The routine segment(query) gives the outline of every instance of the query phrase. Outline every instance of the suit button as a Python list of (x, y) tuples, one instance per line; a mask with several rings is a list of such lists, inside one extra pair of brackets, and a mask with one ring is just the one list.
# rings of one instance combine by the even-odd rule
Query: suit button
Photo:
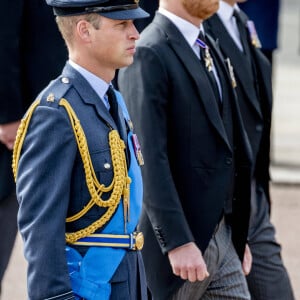
[(262, 132), (263, 128), (263, 126), (261, 125), (256, 125), (256, 131), (258, 132)]
[(161, 244), (161, 246), (165, 247), (166, 245), (166, 241), (162, 238), (160, 238), (158, 239), (160, 244)]
[(226, 163), (227, 165), (231, 165), (232, 163), (232, 158), (227, 157), (226, 159)]

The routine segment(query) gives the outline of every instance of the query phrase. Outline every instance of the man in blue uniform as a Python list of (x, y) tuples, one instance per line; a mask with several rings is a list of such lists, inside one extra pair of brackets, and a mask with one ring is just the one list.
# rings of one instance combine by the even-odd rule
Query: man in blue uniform
[(25, 256), (28, 262), (28, 295), (30, 300), (51, 299), (84, 299), (89, 300), (104, 299), (146, 299), (145, 275), (139, 250), (143, 247), (143, 235), (135, 231), (140, 214), (142, 198), (142, 183), (139, 165), (143, 163), (138, 141), (121, 95), (113, 89), (110, 83), (114, 76), (116, 69), (131, 64), (135, 50), (135, 41), (140, 37), (133, 23), (133, 19), (149, 16), (132, 0), (119, 1), (115, 0), (47, 0), (47, 4), (53, 6), (59, 28), (68, 47), (69, 59), (60, 77), (51, 82), (40, 94), (28, 111), (19, 128), (15, 144), (13, 158), (13, 169), (17, 184), (17, 197), (20, 204), (18, 222), (21, 234), (24, 240)]

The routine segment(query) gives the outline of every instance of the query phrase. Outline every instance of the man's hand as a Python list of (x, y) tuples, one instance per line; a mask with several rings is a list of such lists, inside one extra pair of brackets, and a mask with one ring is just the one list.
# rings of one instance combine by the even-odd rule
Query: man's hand
[(209, 276), (209, 274), (201, 252), (194, 242), (191, 242), (176, 248), (172, 250), (168, 253), (169, 260), (172, 267), (173, 273), (178, 276), (185, 280), (189, 280), (191, 282), (202, 281)]
[(14, 145), (15, 140), (18, 127), (19, 127), (20, 121), (16, 121), (11, 123), (5, 124), (0, 125), (0, 142), (1, 142), (10, 150), (12, 150)]
[(250, 273), (252, 264), (252, 256), (251, 251), (247, 243), (246, 245), (244, 255), (242, 266), (244, 274), (247, 275)]

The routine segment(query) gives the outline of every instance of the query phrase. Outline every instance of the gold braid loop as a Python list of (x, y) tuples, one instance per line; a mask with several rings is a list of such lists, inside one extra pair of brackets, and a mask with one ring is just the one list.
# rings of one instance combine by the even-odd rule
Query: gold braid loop
[[(131, 180), (128, 176), (125, 152), (125, 145), (116, 130), (111, 130), (109, 134), (109, 142), (114, 174), (114, 178), (109, 186), (105, 186), (99, 183), (94, 170), (88, 148), (87, 141), (79, 120), (69, 103), (65, 99), (61, 99), (59, 104), (64, 107), (69, 115), (78, 146), (79, 151), (81, 156), (86, 177), (86, 182), (91, 198), (88, 204), (78, 213), (66, 219), (66, 222), (73, 222), (79, 219), (91, 209), (95, 205), (102, 207), (108, 208), (101, 218), (85, 228), (75, 232), (66, 234), (66, 239), (67, 243), (74, 243), (79, 239), (91, 234), (108, 222), (116, 210), (121, 201), (122, 195), (126, 200), (124, 203), (124, 208), (129, 207), (129, 184)], [(104, 192), (111, 192), (109, 199), (103, 200), (101, 197)], [(125, 216), (125, 223), (127, 220), (127, 212)]]
[[(116, 130), (109, 131), (109, 142), (113, 167), (114, 177), (109, 187), (99, 183), (94, 170), (88, 147), (87, 141), (79, 120), (71, 106), (66, 99), (61, 98), (59, 105), (64, 107), (67, 111), (82, 160), (85, 174), (87, 187), (91, 196), (89, 203), (79, 212), (72, 216), (67, 218), (65, 222), (72, 222), (77, 220), (87, 213), (94, 205), (107, 208), (107, 211), (96, 221), (87, 227), (78, 231), (71, 233), (66, 233), (66, 239), (67, 243), (73, 243), (82, 238), (93, 233), (107, 223), (111, 219), (123, 197), (124, 211), (124, 227), (128, 221), (129, 209), (130, 177), (128, 176), (125, 152), (125, 145)], [(18, 165), (22, 148), (31, 118), (36, 107), (41, 103), (39, 99), (31, 105), (25, 118), (21, 122), (17, 134), (13, 154), (12, 165), (15, 181), (17, 177)], [(108, 200), (104, 200), (100, 197), (106, 192), (111, 192), (110, 196)]]

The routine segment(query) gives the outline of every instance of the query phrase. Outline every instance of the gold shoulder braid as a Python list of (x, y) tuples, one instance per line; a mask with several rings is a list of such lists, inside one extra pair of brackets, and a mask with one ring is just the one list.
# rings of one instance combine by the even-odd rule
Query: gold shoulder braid
[[(128, 175), (125, 151), (125, 145), (116, 130), (109, 131), (109, 140), (114, 176), (112, 183), (108, 186), (100, 184), (95, 174), (90, 155), (86, 138), (79, 120), (71, 106), (66, 99), (61, 98), (59, 105), (65, 108), (69, 116), (82, 160), (85, 173), (87, 187), (91, 196), (89, 203), (79, 212), (72, 216), (67, 218), (65, 222), (74, 222), (84, 215), (95, 205), (102, 207), (108, 208), (106, 212), (96, 221), (87, 227), (78, 231), (71, 233), (66, 233), (66, 241), (71, 244), (75, 242), (79, 239), (87, 236), (93, 233), (107, 223), (112, 217), (123, 197), (124, 215), (124, 225), (126, 233), (126, 224), (129, 218), (129, 208), (130, 186), (131, 180)], [(13, 172), (16, 181), (18, 164), (22, 147), (33, 112), (40, 102), (36, 101), (31, 106), (26, 117), (22, 120), (17, 135), (13, 155)], [(108, 200), (101, 199), (102, 193), (112, 192)]]
[(18, 164), (20, 157), (21, 150), (23, 145), (31, 118), (33, 113), (36, 108), (40, 103), (40, 100), (35, 100), (32, 104), (28, 110), (27, 115), (22, 119), (18, 128), (18, 129), (14, 146), (13, 150), (12, 165), (14, 180), (16, 181), (17, 174), (18, 168)]

